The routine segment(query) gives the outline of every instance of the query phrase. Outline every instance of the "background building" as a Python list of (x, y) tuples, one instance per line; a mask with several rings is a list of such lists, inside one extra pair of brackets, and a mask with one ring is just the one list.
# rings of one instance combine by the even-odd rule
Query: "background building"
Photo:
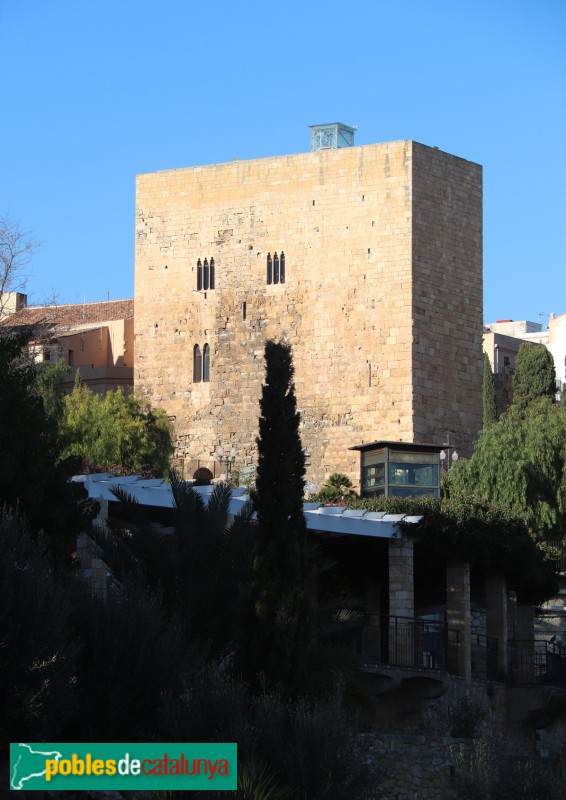
[(0, 330), (23, 330), (31, 332), (30, 350), (36, 363), (62, 358), (71, 369), (63, 380), (64, 390), (71, 391), (78, 368), (82, 380), (91, 390), (101, 393), (120, 387), (131, 390), (133, 386), (134, 336), (134, 304), (132, 299), (67, 305), (27, 306), (27, 295), (18, 294), (17, 299), (5, 307), (14, 313), (6, 313), (0, 322)]
[(548, 327), (544, 328), (542, 324), (524, 320), (518, 321), (508, 319), (486, 324), (483, 333), (483, 351), (488, 354), (494, 375), (499, 409), (504, 410), (512, 400), (512, 376), (514, 372), (516, 356), (523, 341), (546, 346), (553, 358), (556, 372), (557, 398), (561, 396), (566, 379), (566, 314), (556, 316), (552, 313), (549, 319)]
[(558, 392), (562, 393), (566, 384), (566, 314), (556, 315), (551, 313), (548, 328), (548, 338), (545, 343), (553, 357), (555, 365)]
[(308, 476), (318, 482), (337, 469), (359, 484), (359, 456), (348, 447), (378, 440), (441, 444), (448, 434), (462, 456), (469, 452), (481, 423), (482, 225), (481, 166), (411, 141), (338, 148), (330, 142), (327, 148), (296, 155), (164, 171), (137, 177), (136, 206), (135, 332), (136, 336), (135, 385), (175, 418), (179, 458), (189, 476), (200, 462), (212, 461), (218, 445), (237, 448), (236, 468), (255, 463), (259, 391), (264, 374), (263, 347), (268, 337), (292, 343), (304, 448), (311, 454)]

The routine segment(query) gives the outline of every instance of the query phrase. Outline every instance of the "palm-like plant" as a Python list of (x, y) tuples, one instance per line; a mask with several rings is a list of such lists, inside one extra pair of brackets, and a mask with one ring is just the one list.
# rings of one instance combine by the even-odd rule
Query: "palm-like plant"
[(355, 492), (352, 486), (352, 482), (347, 475), (340, 473), (333, 473), (326, 481), (320, 491), (319, 496), (320, 500), (327, 502), (336, 502), (350, 496), (355, 496)]
[(233, 519), (230, 514), (231, 488), (225, 484), (217, 484), (207, 502), (190, 485), (171, 476), (175, 516), (172, 536), (160, 533), (151, 524), (144, 509), (122, 488), (113, 489), (116, 498), (127, 508), (131, 526), (128, 530), (95, 530), (92, 535), (112, 573), (121, 584), (134, 581), (161, 599), (171, 617), (178, 616), (184, 626), (188, 640), (206, 642), (216, 654), (228, 646), (234, 629), (238, 592), (248, 582), (251, 559), (251, 503), (246, 504)]

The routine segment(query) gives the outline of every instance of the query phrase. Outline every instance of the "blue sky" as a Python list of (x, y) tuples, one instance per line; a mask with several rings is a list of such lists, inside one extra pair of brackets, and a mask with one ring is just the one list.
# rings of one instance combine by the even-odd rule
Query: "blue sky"
[(550, 312), (566, 313), (566, 3), (562, 0), (464, 0), (324, 2), (196, 2), (185, 0), (0, 0), (0, 83), (3, 117), (0, 129), (0, 214), (11, 214), (42, 243), (32, 262), (29, 293), (36, 304), (55, 293), (60, 303), (133, 297), (135, 174), (154, 170), (301, 152), (309, 149), (309, 124), (339, 120), (358, 127), (356, 145), (411, 138), (484, 165), (484, 254), (485, 318), (545, 319)]

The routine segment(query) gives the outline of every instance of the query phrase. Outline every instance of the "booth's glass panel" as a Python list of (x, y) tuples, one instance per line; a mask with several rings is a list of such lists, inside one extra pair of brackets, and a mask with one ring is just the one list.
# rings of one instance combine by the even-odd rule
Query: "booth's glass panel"
[(380, 486), (382, 491), (378, 493), (382, 495), (384, 494), (385, 477), (385, 463), (381, 463), (362, 467), (362, 489), (364, 493), (378, 494), (377, 490)]
[(388, 481), (390, 485), (395, 485), (400, 486), (405, 485), (437, 488), (439, 485), (439, 469), (438, 464), (410, 464), (397, 461), (388, 463)]

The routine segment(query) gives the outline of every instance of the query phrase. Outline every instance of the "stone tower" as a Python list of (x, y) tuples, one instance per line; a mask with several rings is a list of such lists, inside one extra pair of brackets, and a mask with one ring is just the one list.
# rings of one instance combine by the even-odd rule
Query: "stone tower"
[(284, 339), (292, 343), (304, 448), (311, 453), (308, 476), (320, 483), (332, 471), (346, 472), (357, 486), (359, 479), (358, 455), (347, 448), (376, 439), (441, 444), (448, 434), (461, 455), (469, 454), (482, 420), (482, 181), (481, 166), (409, 140), (372, 145), (322, 149), (302, 154), (165, 171), (137, 176), (135, 281), (136, 387), (175, 418), (179, 457), (184, 460), (186, 477), (191, 477), (197, 460), (212, 462), (217, 445), (237, 448), (236, 467), (255, 463), (258, 403), (264, 370), (263, 349), (266, 338)]

